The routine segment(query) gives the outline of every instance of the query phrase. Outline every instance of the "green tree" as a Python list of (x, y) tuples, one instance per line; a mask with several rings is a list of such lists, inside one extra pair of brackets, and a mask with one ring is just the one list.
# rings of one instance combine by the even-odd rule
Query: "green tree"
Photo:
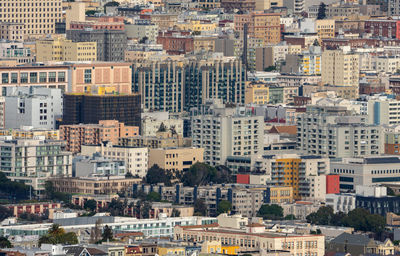
[(151, 184), (163, 183), (168, 186), (169, 185), (171, 185), (171, 181), (170, 178), (164, 169), (160, 168), (159, 166), (155, 164), (149, 169), (146, 175), (146, 183)]
[(62, 228), (60, 228), (58, 224), (53, 224), (46, 235), (43, 235), (39, 240), (39, 246), (44, 243), (51, 244), (69, 244), (69, 245), (78, 243), (77, 235), (73, 232), (68, 232), (68, 233)]
[(319, 42), (316, 38), (313, 43), (313, 46), (320, 46)]
[(87, 10), (85, 13), (86, 16), (96, 16), (94, 15), (98, 13), (98, 11), (96, 10)]
[(13, 215), (11, 210), (1, 205), (0, 206), (0, 221), (1, 221)]
[(166, 132), (167, 130), (167, 129), (164, 123), (162, 122), (160, 125), (159, 130), (158, 128), (158, 132)]
[(285, 216), (284, 219), (287, 220), (295, 220), (296, 218), (296, 216), (292, 214), (289, 214)]
[(89, 200), (87, 200), (84, 204), (84, 209), (92, 211), (95, 211), (97, 208), (97, 202), (95, 200), (91, 199)]
[(207, 216), (207, 207), (204, 202), (203, 200), (199, 199), (197, 199), (194, 204), (194, 215), (197, 216)]
[(356, 208), (348, 213), (346, 217), (343, 220), (344, 225), (348, 226), (360, 231), (367, 231), (367, 216), (370, 214), (368, 210), (361, 208)]
[(190, 167), (189, 170), (184, 173), (181, 180), (185, 186), (195, 186), (206, 185), (211, 182), (219, 184), (225, 183), (229, 183), (233, 181), (233, 179), (229, 169), (223, 166), (219, 166), (216, 168), (210, 166), (204, 163), (197, 162)]
[(307, 221), (310, 223), (320, 225), (330, 225), (333, 217), (334, 213), (332, 208), (327, 206), (322, 206), (324, 207), (320, 207), (317, 212), (312, 213), (306, 217)]
[(227, 213), (232, 209), (232, 205), (230, 201), (224, 200), (223, 200), (218, 203), (217, 212), (218, 215), (223, 213)]
[(269, 72), (276, 71), (277, 70), (276, 66), (269, 66), (265, 68), (264, 69), (265, 72)]
[(283, 216), (283, 209), (281, 206), (274, 204), (265, 204), (261, 206), (257, 214), (257, 216), (262, 217), (265, 219), (281, 219)]
[(380, 215), (375, 214), (371, 214), (367, 216), (367, 231), (370, 231), (376, 234), (378, 234), (384, 231), (386, 223), (386, 221), (384, 217)]
[[(140, 45), (141, 44), (147, 43), (146, 42), (148, 39), (148, 37), (144, 36), (146, 37), (141, 38), (139, 41)], [(162, 122), (162, 124), (163, 124), (163, 123)]]
[(326, 16), (326, 6), (324, 2), (321, 2), (319, 6), (318, 11), (317, 19), (324, 19)]
[(387, 187), (387, 195), (391, 196), (395, 196), (395, 193), (393, 189), (389, 187)]
[(158, 193), (153, 191), (149, 193), (146, 198), (149, 201), (157, 202), (161, 201), (161, 195)]
[(0, 248), (11, 248), (13, 247), (10, 241), (5, 237), (1, 236), (0, 239)]
[(113, 233), (111, 228), (107, 225), (105, 225), (102, 235), (102, 241), (105, 242), (109, 241), (113, 241)]
[(31, 187), (24, 184), (23, 183), (9, 180), (6, 175), (2, 172), (0, 170), (0, 193), (5, 194), (10, 197), (10, 199), (19, 201), (20, 200), (25, 200), (29, 198)]
[(175, 208), (174, 207), (171, 213), (171, 217), (180, 217), (180, 211)]

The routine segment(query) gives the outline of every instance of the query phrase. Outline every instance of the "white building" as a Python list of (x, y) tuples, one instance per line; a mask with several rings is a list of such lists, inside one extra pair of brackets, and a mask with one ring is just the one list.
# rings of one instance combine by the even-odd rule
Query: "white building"
[(141, 39), (146, 38), (151, 42), (156, 42), (156, 39), (158, 35), (158, 25), (151, 23), (151, 21), (147, 20), (135, 20), (135, 24), (125, 24), (125, 28), (126, 32), (128, 38), (134, 38), (132, 39), (143, 40)]
[(331, 206), (335, 213), (340, 212), (347, 213), (350, 211), (354, 210), (356, 207), (356, 198), (355, 194), (345, 193), (341, 193), (343, 194), (327, 194), (326, 197), (326, 206)]
[(161, 113), (165, 113), (165, 115), (151, 115), (152, 113), (150, 112), (148, 113), (143, 113), (142, 115), (141, 128), (141, 135), (144, 136), (156, 136), (156, 133), (161, 129), (159, 128), (163, 125), (166, 131), (174, 130), (176, 133), (176, 135), (183, 136), (183, 119), (170, 119), (168, 113), (169, 112), (159, 112)]
[(393, 74), (397, 72), (398, 69), (399, 71), (400, 65), (400, 58), (396, 56), (376, 56), (378, 57), (374, 57), (372, 61), (373, 70), (380, 72), (384, 72), (386, 73)]
[(381, 96), (379, 97), (375, 97), (368, 100), (368, 108), (367, 106), (368, 114), (368, 123), (378, 125), (382, 125), (384, 124), (389, 125), (396, 124), (394, 125), (400, 124), (400, 101), (393, 98), (389, 98), (385, 96)]

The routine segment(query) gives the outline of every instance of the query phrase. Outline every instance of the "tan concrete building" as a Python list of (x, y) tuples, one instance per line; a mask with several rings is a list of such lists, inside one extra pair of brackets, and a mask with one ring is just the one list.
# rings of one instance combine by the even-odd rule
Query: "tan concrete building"
[(123, 93), (130, 94), (131, 92), (132, 71), (129, 63), (105, 62), (100, 63), (80, 64), (71, 64), (71, 82), (70, 80), (71, 87), (69, 92), (75, 93), (79, 93), (90, 92), (92, 86), (114, 87), (118, 93)]
[(0, 23), (0, 39), (8, 40), (13, 41), (23, 41), (24, 39), (25, 32), (24, 28), (24, 24), (20, 23), (5, 22), (1, 22), (3, 23)]
[(76, 194), (89, 194), (93, 195), (106, 194), (114, 194), (125, 191), (130, 192), (132, 188), (133, 184), (137, 184), (141, 183), (142, 179), (140, 178), (128, 178), (117, 176), (113, 177), (94, 177), (76, 178), (55, 178), (51, 180), (54, 186), (55, 191), (60, 192)]
[(118, 144), (118, 139), (122, 137), (130, 137), (139, 135), (139, 127), (135, 126), (125, 126), (124, 123), (119, 122), (116, 120), (102, 120), (97, 124), (87, 124), (65, 125), (60, 126), (60, 139), (66, 141), (66, 150), (77, 153), (81, 151), (81, 145), (95, 145), (99, 144), (104, 141), (109, 141), (114, 144)]
[(168, 28), (172, 28), (178, 21), (178, 14), (171, 14), (162, 13), (158, 14), (152, 14), (151, 17), (151, 22), (159, 26), (159, 30), (167, 30)]
[(36, 61), (40, 62), (51, 61), (97, 61), (97, 42), (73, 42), (64, 38), (60, 36), (49, 39), (37, 40), (36, 43)]
[(256, 0), (255, 3), (256, 4), (255, 9), (257, 11), (262, 11), (271, 9), (273, 7), (282, 7), (283, 5), (283, 0)]
[(59, 130), (43, 130), (23, 129), (0, 129), (0, 136), (12, 136), (13, 138), (20, 139), (32, 139), (38, 137), (44, 137), (45, 139), (52, 140), (60, 140), (60, 135)]
[(78, 1), (80, 2), (69, 2), (69, 4), (65, 10), (65, 17), (66, 29), (70, 29), (70, 24), (72, 21), (77, 22), (84, 22), (85, 20), (86, 3), (84, 2)]
[(315, 23), (317, 34), (319, 38), (320, 44), (322, 41), (322, 39), (331, 38), (335, 38), (335, 20), (333, 19), (324, 19), (320, 20), (316, 20), (316, 25)]
[(247, 225), (245, 229), (227, 228), (217, 226), (219, 225), (197, 226), (177, 226), (174, 230), (174, 239), (186, 241), (200, 242), (209, 241), (219, 241), (224, 245), (239, 245), (239, 252), (256, 251), (262, 250), (271, 251), (278, 251), (282, 250), (289, 251), (291, 255), (308, 255), (321, 256), (325, 255), (325, 235), (305, 235), (270, 232), (265, 232), (265, 226), (253, 223), (248, 225)]
[(351, 53), (346, 53), (340, 50), (325, 50), (322, 54), (322, 73), (321, 71), (322, 84), (326, 84), (340, 86), (349, 86), (358, 87), (359, 83), (359, 55)]
[(204, 36), (195, 36), (193, 39), (194, 47), (194, 51), (196, 52), (205, 51), (214, 52), (215, 48), (215, 43), (216, 37)]
[(248, 24), (248, 33), (249, 37), (261, 38), (264, 39), (264, 42), (274, 44), (281, 42), (281, 38), (280, 13), (271, 13), (255, 12), (251, 12), (253, 13), (245, 14), (235, 15), (234, 20), (234, 24), (235, 30), (239, 32), (243, 39), (244, 24)]
[(186, 171), (194, 164), (197, 162), (203, 162), (203, 158), (204, 148), (197, 148), (191, 147), (193, 148), (165, 148), (149, 149), (149, 168), (156, 164), (161, 168), (170, 171), (174, 173)]
[(248, 82), (246, 86), (245, 93), (245, 104), (253, 103), (256, 104), (265, 104), (269, 103), (269, 85), (265, 83)]
[(2, 11), (0, 18), (0, 23), (16, 23), (21, 24), (24, 36), (27, 37), (40, 37), (44, 35), (55, 33), (55, 22), (61, 22), (62, 16), (62, 0), (26, 0), (22, 1), (8, 0), (0, 0), (0, 7)]
[(184, 138), (181, 136), (171, 136), (169, 132), (157, 132), (156, 136), (139, 136), (123, 138), (119, 138), (119, 145), (122, 146), (138, 147), (155, 148), (178, 147), (191, 147), (191, 138)]

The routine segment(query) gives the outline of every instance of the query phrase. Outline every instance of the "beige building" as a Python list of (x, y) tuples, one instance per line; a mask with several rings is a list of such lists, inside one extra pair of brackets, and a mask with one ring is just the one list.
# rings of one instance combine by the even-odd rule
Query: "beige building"
[(178, 14), (171, 14), (161, 13), (159, 14), (152, 14), (151, 17), (151, 22), (159, 26), (159, 30), (165, 30), (169, 28), (171, 28), (177, 23), (178, 19)]
[(246, 86), (245, 93), (245, 104), (253, 103), (256, 104), (265, 104), (269, 103), (269, 85), (265, 83), (248, 82)]
[(320, 44), (322, 41), (322, 39), (331, 38), (335, 38), (335, 20), (333, 19), (324, 19), (320, 20), (316, 20), (315, 23), (317, 34), (319, 38)]
[(322, 54), (322, 73), (321, 71), (322, 84), (326, 84), (338, 86), (347, 86), (358, 87), (359, 83), (359, 55), (351, 53), (346, 53), (340, 50), (325, 50)]
[(0, 39), (8, 40), (13, 41), (23, 41), (24, 39), (24, 32), (25, 32), (24, 28), (24, 24), (21, 23), (3, 22), (1, 23), (0, 24)]
[(178, 240), (198, 242), (211, 241), (219, 241), (224, 245), (239, 245), (239, 252), (256, 251), (262, 250), (269, 251), (278, 251), (282, 250), (289, 251), (291, 255), (308, 255), (321, 256), (325, 255), (325, 235), (305, 235), (270, 232), (265, 232), (265, 226), (257, 223), (253, 223), (248, 225), (247, 225), (245, 229), (227, 228), (217, 226), (219, 225), (197, 226), (177, 226), (174, 230), (174, 238)]
[(0, 0), (0, 7), (2, 11), (0, 18), (0, 23), (16, 23), (21, 24), (19, 29), (23, 31), (24, 36), (29, 37), (41, 37), (41, 36), (55, 33), (55, 22), (61, 22), (62, 16), (62, 0), (26, 0), (22, 1), (8, 0)]
[[(163, 126), (166, 132), (171, 131), (172, 128), (175, 132), (175, 134), (179, 136), (183, 136), (183, 120), (181, 119), (161, 119), (153, 118), (150, 116), (145, 116), (147, 117), (142, 117), (141, 126), (141, 135), (144, 136), (157, 136), (157, 134), (161, 135), (162, 133), (163, 132), (159, 133), (160, 127)], [(173, 136), (172, 133), (171, 136)]]
[(49, 39), (45, 39), (36, 41), (36, 61), (40, 62), (51, 61), (97, 61), (97, 51), (96, 42), (73, 42), (64, 38), (60, 36), (53, 38)]
[(157, 132), (155, 136), (139, 136), (124, 138), (119, 138), (119, 146), (139, 147), (154, 148), (177, 147), (187, 147), (191, 146), (191, 138), (184, 138), (178, 135), (173, 137), (169, 132)]
[(214, 52), (215, 48), (215, 42), (216, 38), (215, 37), (207, 36), (195, 36), (193, 39), (194, 47), (194, 51), (196, 52), (205, 51)]
[(283, 7), (283, 0), (256, 0), (255, 3), (256, 4), (255, 9), (257, 11), (262, 11), (271, 9), (273, 7)]
[(25, 129), (24, 127), (21, 129), (0, 129), (0, 136), (11, 136), (16, 139), (32, 139), (38, 137), (44, 137), (45, 139), (52, 140), (60, 140), (60, 135), (59, 130), (37, 130), (31, 129), (28, 126), (29, 129)]
[(66, 29), (70, 29), (70, 24), (72, 21), (77, 22), (84, 22), (85, 20), (86, 3), (84, 2), (79, 1), (75, 2), (70, 2), (66, 9), (65, 10), (65, 17)]
[(195, 148), (165, 148), (149, 149), (149, 168), (156, 164), (161, 168), (167, 170), (171, 171), (174, 173), (186, 171), (194, 164), (197, 162), (203, 162), (203, 158), (204, 148)]

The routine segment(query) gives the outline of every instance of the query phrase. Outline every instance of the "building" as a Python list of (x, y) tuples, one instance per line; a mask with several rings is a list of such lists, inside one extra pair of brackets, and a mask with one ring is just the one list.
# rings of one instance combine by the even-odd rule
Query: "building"
[(73, 165), (73, 177), (97, 177), (120, 176), (125, 176), (127, 173), (124, 161), (118, 160), (112, 160), (108, 158), (101, 157), (100, 153), (96, 153), (89, 157), (75, 157)]
[(24, 127), (17, 129), (0, 129), (0, 136), (10, 136), (15, 139), (31, 139), (41, 137), (43, 137), (48, 140), (60, 140), (60, 135), (59, 130), (52, 129), (48, 130), (38, 129), (34, 129), (30, 126), (31, 127)]
[[(4, 107), (5, 113), (4, 117), (5, 123), (4, 128), (19, 128), (22, 126), (31, 126), (36, 129), (54, 129), (56, 126), (56, 120), (61, 118), (63, 106), (62, 101), (62, 93), (60, 89), (52, 88), (28, 87), (7, 87), (2, 91), (5, 92), (4, 101)], [(29, 78), (25, 77), (26, 81)], [(25, 79), (22, 76), (21, 79)]]
[[(132, 71), (130, 63), (110, 62), (98, 62), (94, 63), (77, 63), (71, 64), (68, 92), (77, 93), (89, 93), (96, 90), (106, 92), (108, 90), (114, 90), (119, 93), (128, 94), (132, 93)], [(115, 93), (112, 91), (108, 92), (111, 93)]]
[(340, 191), (344, 192), (351, 191), (355, 191), (357, 185), (364, 186), (370, 186), (378, 183), (389, 182), (395, 182), (400, 181), (400, 171), (398, 167), (400, 162), (399, 157), (367, 157), (365, 158), (345, 158), (341, 161), (337, 162), (331, 162), (331, 166), (332, 174), (340, 175)]
[(21, 23), (5, 22), (1, 22), (0, 27), (0, 39), (6, 40), (17, 41), (23, 41), (25, 37), (26, 39), (25, 32), (25, 24)]
[(333, 19), (318, 19), (315, 21), (316, 31), (318, 36), (320, 40), (321, 43), (322, 41), (322, 39), (329, 38), (335, 38), (335, 20)]
[(169, 118), (169, 112), (149, 112), (142, 114), (141, 127), (141, 136), (156, 136), (157, 132), (163, 132), (172, 131), (179, 136), (183, 136), (183, 120), (179, 118), (175, 119), (173, 118)]
[(38, 139), (32, 139), (28, 140), (24, 139), (19, 139), (17, 140), (4, 140), (0, 142), (0, 149), (3, 156), (0, 165), (2, 172), (12, 181), (16, 181), (24, 183), (31, 186), (39, 194), (44, 191), (44, 186), (45, 182), (48, 178), (57, 176), (62, 177), (72, 177), (72, 153), (62, 151), (62, 142), (54, 142)]
[(400, 33), (398, 29), (400, 25), (400, 21), (399, 20), (385, 19), (371, 19), (365, 21), (365, 32), (370, 33), (371, 33), (373, 37), (380, 38), (385, 37), (383, 38), (400, 39)]
[[(62, 13), (61, 0), (53, 0), (49, 1), (41, 0), (30, 0), (25, 2), (24, 1), (24, 6), (20, 5), (16, 5), (11, 8), (5, 8), (0, 19), (0, 23), (6, 27), (4, 31), (13, 31), (13, 26), (9, 26), (12, 25), (17, 24), (14, 31), (21, 31), (21, 34), (29, 38), (34, 37), (39, 37), (46, 34), (55, 34), (55, 24), (62, 21)], [(5, 1), (1, 1), (3, 6), (10, 6), (7, 4), (13, 4), (14, 2)], [(31, 10), (35, 7), (35, 12), (26, 11)], [(22, 40), (21, 36), (18, 36), (17, 40)], [(6, 38), (13, 41), (15, 38)], [(13, 33), (7, 33), (10, 35)]]
[(139, 127), (135, 126), (125, 126), (124, 123), (119, 122), (116, 120), (100, 120), (98, 124), (90, 124), (62, 125), (59, 127), (61, 140), (66, 141), (66, 150), (76, 153), (81, 152), (81, 145), (95, 145), (99, 144), (104, 141), (111, 141), (114, 145), (118, 143), (119, 138), (126, 137), (130, 137), (139, 135)]
[(127, 178), (124, 176), (111, 176), (109, 177), (85, 177), (63, 178), (55, 178), (51, 180), (53, 184), (55, 191), (60, 192), (76, 194), (102, 195), (115, 194), (120, 193), (129, 192), (134, 184), (140, 183), (142, 179), (140, 178)]
[(347, 111), (346, 107), (316, 106), (307, 106), (307, 112), (298, 115), (297, 127), (298, 135), (297, 137), (298, 149), (304, 150), (310, 154), (320, 155), (334, 158), (347, 157), (363, 157), (382, 154), (384, 152), (383, 141), (383, 136), (382, 129), (376, 125), (368, 125), (365, 116), (356, 116)]
[(159, 31), (156, 43), (159, 44), (163, 45), (163, 48), (168, 54), (173, 55), (177, 55), (190, 53), (194, 51), (194, 40), (189, 31), (177, 31), (170, 30), (166, 31)]
[(31, 203), (15, 204), (11, 204), (5, 205), (3, 206), (7, 208), (12, 211), (13, 216), (17, 217), (22, 213), (29, 213), (39, 215), (43, 215), (45, 214), (47, 210), (61, 208), (61, 203), (42, 202), (38, 202), (36, 203)]
[(203, 162), (203, 156), (204, 148), (156, 148), (154, 149), (149, 149), (148, 164), (150, 168), (154, 165), (158, 165), (161, 168), (165, 170), (170, 171), (174, 174), (179, 174), (179, 173), (183, 174), (184, 172), (188, 171), (190, 167), (194, 164), (198, 162)]
[(360, 15), (360, 7), (356, 5), (350, 4), (341, 4), (339, 5), (330, 5), (326, 7), (326, 14), (327, 18), (341, 17), (345, 16), (344, 17), (355, 15)]
[(158, 34), (158, 25), (154, 24), (149, 20), (135, 20), (135, 24), (126, 24), (125, 27), (126, 32), (128, 40), (129, 39), (135, 39), (139, 41), (142, 41), (146, 39), (150, 42), (156, 42), (156, 41)]
[(221, 0), (220, 3), (221, 8), (228, 12), (237, 9), (241, 11), (254, 11), (256, 6), (256, 1), (254, 0)]
[(368, 114), (368, 121), (370, 124), (381, 125), (396, 125), (400, 124), (400, 120), (397, 119), (400, 118), (400, 101), (392, 98), (384, 97), (375, 98), (369, 99), (367, 104)]
[(263, 105), (264, 104), (268, 104), (270, 99), (269, 94), (269, 90), (270, 84), (257, 82), (250, 82), (246, 84), (245, 97), (245, 104), (249, 104), (251, 103)]
[[(24, 64), (31, 63), (34, 61), (34, 57), (32, 53), (30, 48), (24, 46), (24, 43), (20, 42), (4, 41), (6, 42), (0, 42), (0, 58), (6, 60), (15, 60), (19, 64)], [(2, 26), (1, 24), (0, 27)]]
[(248, 14), (240, 14), (234, 16), (234, 26), (235, 30), (239, 32), (243, 39), (245, 24), (247, 24), (247, 33), (249, 37), (254, 38), (260, 38), (264, 40), (264, 43), (276, 44), (281, 41), (280, 13), (268, 13), (256, 12), (252, 12)]
[(384, 72), (390, 74), (395, 74), (400, 67), (400, 59), (396, 56), (377, 56), (372, 59), (372, 70), (374, 70), (378, 72)]
[(214, 102), (210, 101), (205, 105), (194, 113), (192, 117), (192, 143), (194, 147), (204, 148), (204, 162), (213, 166), (224, 165), (228, 156), (249, 156), (260, 153), (263, 151), (261, 139), (260, 139), (264, 132), (264, 117), (253, 115), (251, 110), (243, 107), (233, 108), (227, 108), (219, 101)]
[(350, 86), (358, 88), (359, 80), (359, 57), (357, 54), (345, 53), (339, 50), (325, 50), (322, 54), (322, 70), (321, 75), (323, 84), (326, 84), (340, 86)]
[(396, 155), (400, 154), (399, 150), (400, 145), (399, 134), (397, 133), (392, 132), (388, 132), (384, 134), (384, 140), (385, 154), (394, 155)]
[(398, 0), (389, 0), (388, 3), (388, 16), (400, 16), (400, 1)]
[(36, 41), (36, 62), (55, 61), (97, 61), (97, 51), (96, 42), (73, 42), (62, 37), (56, 37), (54, 38), (44, 39)]
[(305, 11), (305, 7), (306, 1), (304, 0), (283, 0), (283, 6), (287, 7), (287, 8), (291, 13), (299, 15), (300, 14), (304, 11)]
[(326, 205), (332, 207), (335, 213), (341, 212), (346, 213), (350, 212), (356, 208), (356, 199), (354, 195), (355, 194), (343, 193), (339, 193), (335, 194), (327, 194), (326, 197)]
[(96, 153), (100, 153), (104, 157), (116, 161), (124, 161), (127, 173), (131, 173), (133, 176), (142, 178), (145, 177), (149, 168), (148, 165), (148, 161), (149, 157), (148, 153), (149, 149), (142, 147), (130, 147), (124, 146), (112, 145), (112, 143), (100, 143), (102, 144), (97, 146), (91, 145), (86, 145), (82, 146), (81, 155), (91, 156)]
[(137, 147), (155, 148), (176, 147), (190, 147), (192, 143), (191, 142), (191, 138), (184, 138), (178, 135), (174, 135), (170, 132), (157, 132), (155, 136), (138, 136), (132, 137), (120, 138), (118, 143), (120, 146)]
[(105, 94), (101, 95), (97, 94), (65, 94), (63, 100), (63, 120), (62, 124), (93, 124), (97, 123), (101, 120), (116, 120), (128, 126), (135, 126), (140, 127), (140, 116), (141, 112), (140, 99), (140, 95), (136, 94)]
[(308, 50), (304, 50), (301, 54), (287, 54), (284, 65), (281, 66), (281, 72), (289, 74), (304, 75), (321, 75), (321, 47), (315, 46), (310, 46)]

